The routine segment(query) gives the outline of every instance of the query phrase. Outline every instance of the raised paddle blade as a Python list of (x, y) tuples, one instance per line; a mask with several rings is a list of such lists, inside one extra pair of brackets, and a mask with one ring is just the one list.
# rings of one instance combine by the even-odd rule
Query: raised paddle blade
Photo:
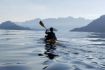
[(41, 21), (40, 20), (39, 24), (46, 29), (46, 28), (43, 22)]

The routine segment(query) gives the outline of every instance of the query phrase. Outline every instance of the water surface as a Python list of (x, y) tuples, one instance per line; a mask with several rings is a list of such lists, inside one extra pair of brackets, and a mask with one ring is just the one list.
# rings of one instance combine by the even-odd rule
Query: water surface
[[(59, 41), (58, 40), (57, 49), (56, 51), (59, 55), (59, 57), (57, 57), (53, 60), (48, 59), (46, 56), (38, 56), (39, 53), (43, 53), (45, 51), (44, 46), (45, 45), (42, 40), (42, 39), (44, 36), (44, 31), (30, 31), (24, 30), (26, 31), (16, 30), (0, 30), (0, 70), (43, 70), (44, 67), (48, 66), (48, 68), (48, 70), (52, 68), (49, 68), (49, 67), (53, 67), (52, 69), (55, 67), (63, 64), (71, 68), (67, 70), (105, 70), (105, 37), (105, 33), (96, 33), (78, 32), (74, 32), (64, 31), (66, 32), (61, 31), (56, 32), (57, 37)], [(63, 70), (67, 68), (62, 69)]]

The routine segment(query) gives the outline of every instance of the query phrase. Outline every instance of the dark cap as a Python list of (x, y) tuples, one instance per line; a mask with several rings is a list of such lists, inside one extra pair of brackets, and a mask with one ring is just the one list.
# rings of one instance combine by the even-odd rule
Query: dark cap
[(53, 31), (53, 27), (50, 27), (50, 31)]

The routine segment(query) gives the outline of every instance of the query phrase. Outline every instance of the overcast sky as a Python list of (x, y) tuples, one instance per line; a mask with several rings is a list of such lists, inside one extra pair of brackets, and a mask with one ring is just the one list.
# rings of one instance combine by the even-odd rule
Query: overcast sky
[(15, 21), (22, 21), (38, 18), (51, 18), (66, 17), (70, 16), (77, 17), (82, 17), (86, 18), (93, 19), (105, 14), (105, 0), (0, 0), (0, 21), (10, 20)]

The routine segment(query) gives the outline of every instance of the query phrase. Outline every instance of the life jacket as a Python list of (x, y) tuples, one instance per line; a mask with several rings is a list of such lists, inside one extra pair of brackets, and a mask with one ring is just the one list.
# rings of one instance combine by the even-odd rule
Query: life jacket
[(53, 44), (56, 43), (56, 38), (55, 33), (51, 32), (48, 32), (46, 37), (46, 41)]

